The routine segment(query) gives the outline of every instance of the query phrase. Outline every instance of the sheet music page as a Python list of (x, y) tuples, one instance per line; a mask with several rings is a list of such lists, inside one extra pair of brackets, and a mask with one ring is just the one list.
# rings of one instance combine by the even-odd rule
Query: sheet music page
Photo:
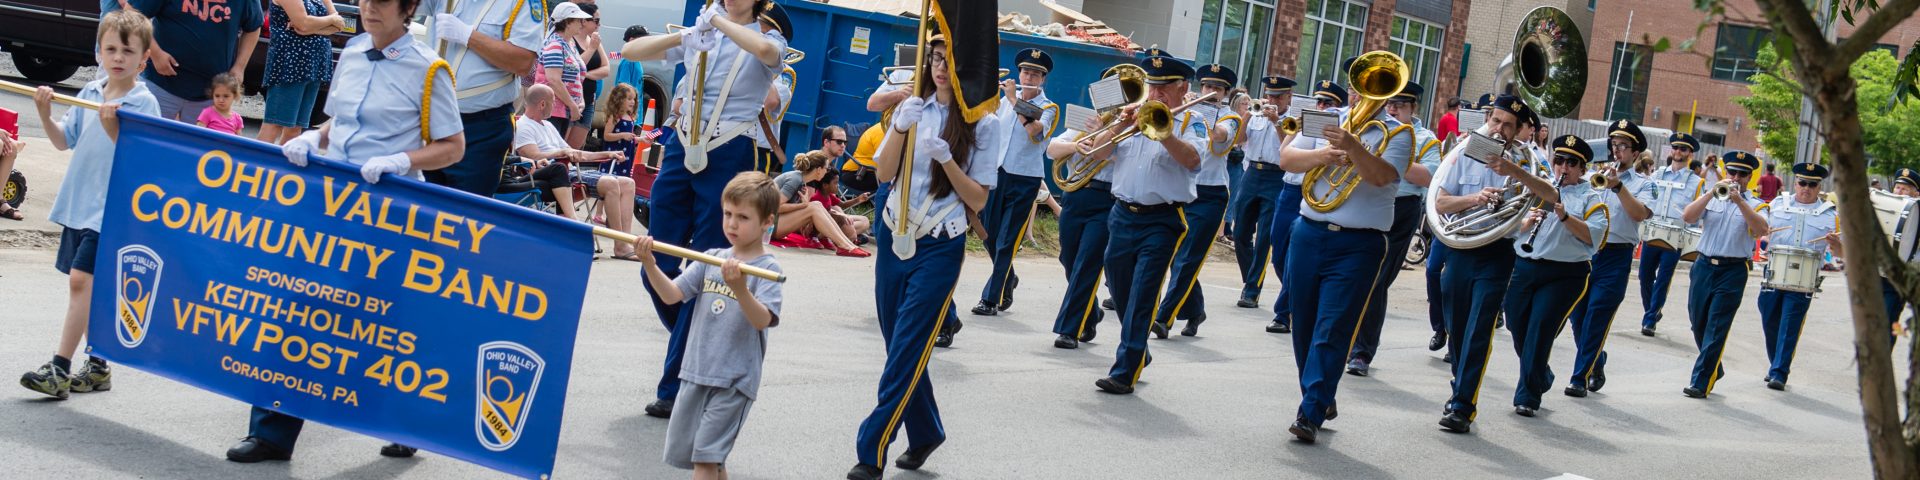
[(1093, 109), (1075, 104), (1068, 104), (1065, 108), (1065, 115), (1062, 126), (1064, 128), (1085, 131), (1085, 126), (1090, 119), (1098, 117), (1098, 113)]
[(916, 65), (916, 60), (917, 45), (913, 44), (896, 44), (894, 50), (894, 66), (906, 66), (911, 67)]
[(1107, 110), (1125, 105), (1127, 101), (1124, 89), (1118, 76), (1110, 76), (1095, 82), (1089, 86), (1090, 99), (1094, 109), (1101, 111)]
[(1316, 97), (1297, 95), (1292, 95), (1288, 110), (1281, 116), (1286, 117), (1298, 117), (1301, 112), (1313, 110), (1317, 108), (1317, 101)]
[(1481, 163), (1485, 163), (1501, 156), (1503, 151), (1501, 142), (1483, 134), (1469, 132), (1466, 146), (1463, 152), (1465, 156)]
[(1337, 126), (1339, 122), (1339, 117), (1336, 113), (1313, 110), (1301, 111), (1301, 127), (1299, 135), (1310, 138), (1323, 139), (1321, 132), (1328, 126)]
[(1461, 132), (1472, 132), (1478, 129), (1485, 124), (1485, 118), (1486, 114), (1484, 111), (1463, 109), (1458, 111), (1456, 117), (1458, 122), (1458, 126)]

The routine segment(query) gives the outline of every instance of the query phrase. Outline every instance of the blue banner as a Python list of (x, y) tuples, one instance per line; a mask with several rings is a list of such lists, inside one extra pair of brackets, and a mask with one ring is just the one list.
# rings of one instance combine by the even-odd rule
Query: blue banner
[(89, 334), (94, 354), (254, 405), (461, 459), (519, 476), (544, 477), (553, 470), (578, 321), (593, 250), (590, 226), (395, 175), (367, 185), (356, 167), (316, 158), (306, 167), (293, 167), (274, 146), (124, 111), (100, 240)]

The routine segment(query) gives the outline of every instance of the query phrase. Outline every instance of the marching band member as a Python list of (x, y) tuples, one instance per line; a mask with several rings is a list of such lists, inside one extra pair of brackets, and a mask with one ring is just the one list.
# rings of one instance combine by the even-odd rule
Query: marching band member
[[(1829, 246), (1836, 257), (1845, 253), (1840, 243), (1835, 206), (1821, 199), (1820, 185), (1829, 173), (1826, 167), (1811, 163), (1800, 163), (1791, 168), (1795, 183), (1791, 198), (1778, 198), (1769, 206), (1766, 221), (1768, 225), (1778, 225), (1777, 230), (1768, 237), (1771, 248), (1791, 247), (1805, 249), (1824, 259)], [(1757, 302), (1760, 311), (1765, 343), (1771, 366), (1764, 381), (1768, 388), (1783, 391), (1813, 294), (1779, 290), (1763, 284)], [(1765, 268), (1775, 268), (1774, 261)]]
[[(1654, 187), (1652, 215), (1674, 222), (1681, 218), (1684, 207), (1701, 195), (1706, 185), (1704, 180), (1692, 167), (1694, 154), (1698, 149), (1699, 141), (1687, 133), (1674, 132), (1669, 140), (1668, 168), (1658, 170), (1650, 177)], [(1663, 316), (1662, 311), (1681, 252), (1647, 244), (1642, 247), (1638, 276), (1644, 311), (1641, 334), (1654, 337), (1657, 324)]]
[[(1478, 393), (1491, 353), (1491, 342), (1496, 329), (1494, 317), (1500, 312), (1515, 262), (1514, 239), (1507, 237), (1477, 248), (1448, 250), (1447, 264), (1442, 275), (1449, 352), (1454, 353), (1452, 393), (1439, 424), (1453, 433), (1468, 433), (1477, 414)], [(1496, 158), (1484, 164), (1461, 155), (1464, 149), (1456, 147), (1443, 162), (1455, 162), (1446, 177), (1435, 179), (1436, 208), (1440, 213), (1451, 214), (1500, 201), (1507, 179), (1533, 175), (1508, 158)], [(1501, 95), (1495, 99), (1480, 132), (1503, 142), (1503, 151), (1532, 155), (1518, 143), (1522, 125), (1534, 122), (1534, 113), (1522, 100), (1510, 95)]]
[(1165, 340), (1176, 318), (1188, 320), (1180, 335), (1195, 336), (1198, 326), (1206, 320), (1204, 298), (1197, 277), (1211, 250), (1214, 236), (1220, 229), (1230, 199), (1228, 167), (1228, 157), (1234, 145), (1242, 141), (1244, 121), (1248, 116), (1244, 104), (1229, 111), (1229, 93), (1237, 82), (1237, 74), (1229, 68), (1215, 64), (1201, 67), (1196, 74), (1203, 94), (1212, 94), (1211, 100), (1205, 101), (1176, 118), (1177, 125), (1193, 121), (1206, 130), (1201, 166), (1196, 178), (1196, 198), (1182, 209), (1188, 233), (1178, 242), (1180, 248), (1175, 254), (1168, 287), (1156, 309), (1151, 330), (1157, 337)]
[[(359, 166), (364, 181), (377, 184), (383, 174), (393, 174), (424, 181), (422, 171), (447, 167), (461, 161), (466, 145), (453, 75), (432, 49), (407, 34), (407, 19), (412, 18), (420, 0), (365, 0), (361, 5), (361, 20), (365, 33), (349, 40), (336, 63), (333, 85), (324, 107), (331, 120), (318, 128), (299, 135), (281, 147), (290, 164), (305, 167), (309, 153)], [(289, 459), (305, 420), (255, 405), (252, 411), (248, 436), (226, 452), (228, 460), (241, 463)], [(411, 457), (415, 448), (391, 443), (379, 451), (385, 457)]]
[(502, 163), (509, 152), (514, 135), (514, 104), (521, 94), (518, 76), (533, 71), (545, 36), (548, 18), (547, 2), (532, 0), (420, 0), (420, 13), (433, 16), (432, 31), (440, 55), (446, 58), (458, 89), (459, 115), (468, 141), (460, 161), (452, 165), (423, 173), (428, 181), (489, 198), (498, 189)]
[[(1360, 178), (1350, 195), (1330, 212), (1320, 212), (1303, 203), (1295, 204), (1300, 216), (1290, 234), (1290, 245), (1303, 248), (1290, 248), (1283, 275), (1284, 296), (1291, 304), (1293, 323), (1303, 334), (1291, 337), (1302, 395), (1295, 422), (1288, 429), (1300, 442), (1313, 443), (1323, 423), (1337, 415), (1335, 396), (1341, 374), (1382, 264), (1394, 259), (1386, 259), (1387, 231), (1392, 227), (1398, 180), (1413, 156), (1413, 135), (1396, 135), (1378, 155), (1373, 151), (1389, 130), (1402, 124), (1381, 108), (1372, 119), (1383, 122), (1386, 128), (1368, 128), (1356, 135), (1330, 124), (1320, 132), (1324, 140), (1300, 135), (1281, 154), (1281, 165), (1289, 172), (1304, 173), (1318, 167), (1353, 166)], [(1323, 82), (1316, 93), (1330, 91), (1331, 82)], [(1324, 188), (1327, 184), (1303, 185), (1303, 188)], [(1352, 111), (1340, 115), (1342, 125)]]
[[(1045, 155), (1058, 107), (1046, 97), (1042, 88), (1053, 65), (1052, 57), (1042, 50), (1029, 48), (1014, 55), (1018, 66), (1018, 84), (1011, 79), (1003, 83), (1005, 101), (1001, 102), (999, 115), (1010, 120), (1005, 155), (1000, 160), (999, 180), (980, 216), (988, 228), (987, 242), (992, 269), (978, 305), (970, 311), (976, 315), (992, 316), (1011, 306), (1018, 278), (1012, 271), (1012, 263), (1025, 239), (1039, 191), (1044, 185), (1046, 163)], [(1016, 97), (1040, 109), (1038, 117), (1028, 117), (1014, 110)]]
[[(774, 3), (770, 0), (726, 0), (713, 2), (691, 27), (676, 34), (641, 37), (622, 46), (622, 58), (638, 61), (663, 60), (684, 65), (689, 73), (698, 74), (693, 58), (707, 54), (706, 78), (682, 78), (682, 90), (688, 82), (706, 82), (700, 98), (680, 97), (682, 111), (672, 141), (662, 141), (666, 150), (653, 187), (649, 234), (660, 242), (700, 251), (728, 246), (721, 225), (721, 192), (737, 173), (754, 169), (755, 149), (747, 131), (754, 128), (774, 79), (780, 74), (786, 45), (784, 32), (765, 32), (749, 26)], [(667, 305), (655, 299), (654, 309), (671, 332), (666, 360), (656, 392), (657, 400), (644, 409), (649, 416), (669, 418), (680, 384), (678, 377), (687, 331), (682, 305)], [(670, 278), (680, 273), (679, 261), (661, 256), (662, 269)]]
[[(1289, 292), (1293, 286), (1285, 281), (1293, 228), (1302, 211), (1304, 170), (1287, 169), (1282, 190), (1272, 220), (1276, 232), (1272, 256), (1272, 266), (1282, 277), (1283, 281), (1273, 306), (1274, 318), (1265, 330), (1270, 333), (1292, 333), (1292, 316), (1293, 308)], [(1315, 87), (1313, 94), (1316, 100), (1316, 108), (1322, 111), (1333, 112), (1346, 106), (1347, 92), (1345, 88), (1331, 81), (1322, 80)], [(1324, 140), (1296, 136), (1290, 138), (1283, 144), (1281, 156), (1284, 160), (1284, 151), (1303, 138), (1312, 142), (1313, 148), (1324, 148)]]
[[(1054, 344), (1055, 348), (1074, 349), (1082, 342), (1090, 342), (1096, 335), (1096, 327), (1105, 313), (1095, 305), (1103, 271), (1110, 233), (1108, 221), (1114, 202), (1111, 184), (1114, 168), (1101, 168), (1088, 183), (1077, 190), (1063, 193), (1061, 202), (1063, 210), (1059, 220), (1060, 261), (1067, 272), (1066, 292), (1056, 317), (1053, 332), (1057, 334)], [(1047, 155), (1056, 162), (1073, 162), (1079, 145), (1076, 141), (1083, 133), (1098, 130), (1098, 117), (1090, 117), (1088, 125), (1071, 127), (1055, 138), (1047, 148)]]
[[(1401, 270), (1414, 233), (1424, 219), (1423, 199), (1433, 169), (1437, 169), (1443, 153), (1437, 145), (1437, 135), (1423, 127), (1414, 113), (1423, 90), (1417, 83), (1408, 82), (1401, 92), (1387, 101), (1384, 110), (1399, 123), (1414, 127), (1410, 132), (1401, 133), (1414, 139), (1416, 158), (1408, 165), (1397, 186), (1391, 227), (1388, 231), (1388, 247), (1377, 277), (1349, 357), (1346, 373), (1366, 377), (1379, 346), (1385, 319), (1389, 289)], [(1431, 142), (1436, 146), (1420, 151)]]
[[(1889, 346), (1897, 340), (1892, 326), (1900, 323), (1900, 314), (1905, 310), (1907, 305), (1893, 285), (1883, 275), (1882, 279), (1882, 299), (1887, 315), (1887, 322), (1886, 329), (1889, 333)], [(1910, 168), (1901, 168), (1896, 173), (1892, 191), (1897, 195), (1906, 199), (1910, 202), (1920, 198), (1920, 173)], [(1906, 258), (1899, 260), (1911, 262), (1916, 258)], [(1903, 226), (1897, 226), (1896, 231), (1901, 230)]]
[[(1158, 306), (1158, 296), (1174, 256), (1187, 229), (1181, 208), (1196, 198), (1194, 180), (1202, 166), (1199, 146), (1207, 141), (1201, 123), (1185, 122), (1176, 116), (1171, 125), (1176, 131), (1159, 142), (1139, 134), (1092, 152), (1094, 160), (1108, 159), (1113, 173), (1112, 193), (1117, 201), (1109, 215), (1110, 236), (1105, 258), (1106, 276), (1121, 324), (1120, 342), (1112, 369), (1094, 384), (1106, 393), (1131, 394), (1142, 370), (1151, 361), (1146, 340)], [(1170, 56), (1152, 56), (1139, 62), (1147, 77), (1148, 98), (1170, 106), (1179, 105), (1194, 74), (1194, 68)], [(1118, 121), (1138, 128), (1137, 106), (1123, 110)], [(1092, 145), (1108, 145), (1121, 128), (1113, 128), (1091, 140)]]
[[(785, 114), (793, 96), (797, 74), (790, 66), (782, 65), (761, 105), (761, 111), (767, 123), (763, 129), (756, 120), (756, 126), (749, 128), (747, 134), (755, 143), (755, 169), (776, 177), (786, 167), (782, 159), (784, 153), (773, 150), (781, 134), (780, 128)], [(764, 33), (777, 33), (788, 43), (792, 42), (794, 29), (785, 9), (777, 3), (771, 3), (764, 13), (758, 16), (760, 30)], [(768, 135), (769, 130), (774, 136), (773, 141), (769, 142)]]
[(1283, 234), (1276, 238), (1276, 233), (1286, 231), (1291, 225), (1276, 225), (1274, 211), (1298, 207), (1280, 203), (1281, 191), (1290, 187), (1297, 191), (1298, 185), (1285, 182), (1287, 174), (1279, 168), (1279, 150), (1292, 139), (1278, 131), (1278, 125), (1289, 106), (1294, 80), (1285, 77), (1271, 76), (1262, 79), (1264, 103), (1261, 113), (1248, 119), (1247, 137), (1244, 147), (1247, 171), (1239, 182), (1240, 198), (1235, 217), (1239, 220), (1233, 232), (1234, 247), (1244, 286), (1236, 305), (1241, 308), (1257, 308), (1261, 291), (1268, 271), (1267, 266), (1276, 245), (1285, 241)]
[[(966, 211), (983, 208), (996, 181), (998, 165), (988, 152), (1002, 126), (994, 116), (976, 124), (965, 122), (947, 63), (945, 39), (937, 34), (927, 44), (921, 82), (930, 86), (925, 96), (911, 97), (897, 105), (890, 118), (890, 129), (878, 155), (878, 180), (911, 194), (910, 224), (897, 225), (899, 202), (883, 202), (882, 223), (875, 235), (880, 253), (876, 271), (876, 297), (878, 320), (888, 353), (878, 387), (880, 401), (859, 427), (856, 446), (859, 462), (847, 475), (852, 480), (879, 478), (894, 434), (904, 425), (910, 448), (896, 460), (896, 467), (916, 471), (946, 438), (926, 369), (936, 335), (943, 335), (943, 322), (952, 316), (952, 295), (960, 273), (969, 225)], [(901, 231), (917, 242), (912, 258), (901, 259), (892, 247), (893, 231)], [(910, 185), (893, 183), (904, 161), (913, 161)], [(915, 142), (910, 159), (902, 159), (909, 137)]]
[(1718, 187), (1733, 190), (1725, 199), (1712, 194), (1700, 195), (1685, 207), (1682, 218), (1688, 224), (1701, 224), (1702, 234), (1697, 246), (1700, 256), (1691, 268), (1688, 310), (1695, 341), (1701, 352), (1694, 365), (1690, 385), (1682, 390), (1690, 398), (1706, 398), (1719, 377), (1723, 376), (1721, 357), (1733, 318), (1739, 306), (1748, 275), (1754, 240), (1768, 233), (1767, 220), (1755, 210), (1763, 207), (1744, 186), (1760, 162), (1751, 154), (1740, 150), (1726, 153), (1723, 160), (1728, 177), (1719, 181)]
[(1509, 322), (1519, 360), (1519, 378), (1514, 397), (1515, 413), (1532, 418), (1540, 406), (1543, 394), (1552, 388), (1553, 376), (1549, 362), (1553, 343), (1563, 329), (1572, 309), (1583, 301), (1587, 292), (1595, 246), (1607, 241), (1609, 216), (1594, 209), (1607, 207), (1602, 193), (1592, 190), (1586, 176), (1588, 163), (1592, 156), (1591, 148), (1582, 138), (1566, 134), (1552, 141), (1552, 167), (1558, 181), (1556, 185), (1532, 175), (1514, 175), (1518, 180), (1547, 205), (1531, 211), (1522, 225), (1522, 231), (1528, 231), (1526, 240), (1516, 246), (1516, 260), (1502, 309)]
[[(1562, 393), (1574, 397), (1585, 397), (1588, 391), (1598, 391), (1605, 383), (1604, 367), (1606, 360), (1604, 349), (1614, 316), (1625, 295), (1636, 245), (1639, 241), (1638, 224), (1653, 213), (1646, 205), (1652, 198), (1652, 183), (1629, 169), (1626, 164), (1638, 158), (1646, 143), (1644, 132), (1630, 121), (1620, 120), (1610, 125), (1608, 140), (1609, 156), (1594, 159), (1593, 163), (1613, 184), (1598, 190), (1608, 209), (1608, 232), (1593, 257), (1587, 298), (1576, 304), (1570, 316), (1577, 351), (1568, 385)], [(1615, 159), (1629, 159), (1625, 163)]]

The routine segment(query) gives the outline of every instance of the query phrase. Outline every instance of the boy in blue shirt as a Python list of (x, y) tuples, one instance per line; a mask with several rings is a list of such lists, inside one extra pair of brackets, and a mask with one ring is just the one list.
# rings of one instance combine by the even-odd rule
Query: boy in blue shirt
[(35, 94), (35, 104), (42, 125), (56, 149), (73, 151), (64, 182), (56, 197), (49, 220), (64, 226), (55, 268), (69, 275), (69, 304), (57, 352), (50, 362), (20, 377), (23, 387), (63, 400), (72, 392), (104, 391), (111, 389), (111, 373), (103, 359), (92, 356), (81, 370), (72, 373), (71, 361), (86, 330), (98, 239), (105, 210), (109, 177), (112, 169), (119, 126), (116, 112), (123, 108), (150, 115), (159, 115), (158, 103), (145, 84), (136, 78), (152, 41), (152, 31), (147, 19), (134, 10), (119, 9), (103, 17), (97, 30), (95, 56), (105, 77), (89, 82), (76, 97), (101, 104), (97, 115), (73, 106), (57, 123), (51, 117), (52, 88), (41, 86)]

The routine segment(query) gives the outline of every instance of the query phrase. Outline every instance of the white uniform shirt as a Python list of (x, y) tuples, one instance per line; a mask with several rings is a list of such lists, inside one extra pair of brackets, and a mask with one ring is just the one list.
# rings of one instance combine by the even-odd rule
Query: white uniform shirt
[(1773, 247), (1796, 247), (1814, 251), (1823, 257), (1830, 247), (1827, 242), (1817, 240), (1838, 228), (1837, 223), (1837, 210), (1833, 205), (1817, 198), (1812, 204), (1803, 204), (1795, 201), (1791, 195), (1783, 195), (1769, 206), (1766, 218), (1771, 229), (1785, 228), (1770, 235), (1769, 244)]
[[(1308, 207), (1304, 199), (1298, 207), (1303, 217), (1334, 224), (1347, 228), (1370, 229), (1384, 231), (1390, 229), (1394, 212), (1394, 198), (1399, 186), (1398, 179), (1383, 186), (1376, 186), (1362, 179), (1343, 205), (1330, 212), (1322, 213)], [(1405, 134), (1394, 137), (1379, 156), (1393, 166), (1396, 172), (1404, 172), (1412, 156), (1414, 145), (1413, 137)], [(1369, 128), (1359, 135), (1359, 142), (1369, 148), (1379, 144), (1386, 132), (1378, 128)], [(1327, 145), (1324, 140), (1298, 136), (1292, 146), (1297, 149), (1312, 149)], [(1399, 126), (1399, 122), (1386, 114), (1384, 109), (1376, 112), (1375, 119), (1384, 122), (1389, 129)], [(1332, 196), (1325, 191), (1331, 185), (1325, 181), (1302, 187), (1313, 188), (1320, 199)], [(1345, 124), (1347, 112), (1341, 112), (1341, 122)]]
[(1639, 233), (1639, 222), (1632, 220), (1614, 189), (1623, 187), (1635, 200), (1643, 205), (1650, 205), (1653, 200), (1654, 184), (1639, 174), (1630, 171), (1620, 172), (1621, 186), (1599, 191), (1602, 199), (1609, 207), (1609, 224), (1612, 228), (1605, 242), (1620, 244), (1638, 244), (1641, 240)]
[(1676, 171), (1667, 167), (1656, 168), (1648, 178), (1653, 185), (1653, 202), (1648, 204), (1653, 216), (1671, 219), (1677, 222), (1682, 218), (1683, 208), (1705, 190), (1703, 179), (1684, 166)]
[[(930, 233), (955, 238), (966, 234), (968, 224), (965, 205), (958, 205), (962, 201), (956, 191), (935, 199), (930, 192), (934, 170), (941, 167), (929, 154), (916, 148), (912, 160), (910, 201), (916, 216), (930, 216), (954, 206), (944, 217), (924, 219), (937, 225)], [(990, 189), (997, 184), (999, 161), (988, 153), (1000, 132), (999, 119), (994, 115), (975, 123), (976, 145), (969, 157), (969, 163), (966, 168), (967, 175), (982, 186)], [(916, 140), (926, 136), (938, 136), (944, 130), (949, 108), (936, 102), (928, 102), (913, 134)], [(897, 178), (892, 184), (894, 189), (885, 207), (885, 221), (896, 222), (899, 216), (901, 182)], [(889, 126), (887, 136), (897, 135)]]
[[(718, 46), (708, 53), (706, 83), (701, 104), (703, 120), (710, 119), (725, 84), (730, 78), (735, 82), (728, 94), (728, 99), (718, 119), (723, 122), (754, 122), (761, 111), (766, 95), (782, 72), (784, 65), (766, 65), (742, 49), (728, 37), (722, 35)], [(667, 50), (666, 63), (681, 66), (687, 74), (681, 80), (683, 94), (688, 91), (685, 86), (696, 80), (692, 77), (697, 73), (698, 54), (683, 47), (675, 47)], [(763, 39), (773, 43), (777, 51), (785, 51), (788, 43), (777, 29), (761, 33)], [(691, 95), (680, 95), (683, 109), (692, 109)], [(738, 77), (731, 75), (730, 70), (737, 58), (742, 63)]]
[[(1745, 218), (1740, 209), (1732, 200), (1716, 198), (1709, 201), (1699, 223), (1702, 229), (1702, 234), (1696, 246), (1701, 255), (1715, 257), (1727, 257), (1748, 258), (1754, 249), (1754, 238), (1749, 234)], [(1743, 188), (1737, 194), (1742, 196), (1750, 206), (1757, 208), (1761, 203)]]
[[(446, 13), (447, 2), (451, 1), (455, 10), (453, 14), (467, 24), (475, 27), (475, 33), (497, 39), (503, 39), (514, 46), (536, 54), (541, 50), (547, 29), (545, 2), (532, 0), (423, 0), (418, 8), (418, 14), (431, 18), (434, 14)], [(449, 44), (446, 48), (449, 64), (454, 71), (461, 94), (459, 113), (472, 113), (509, 104), (519, 97), (519, 85), (514, 79), (529, 72), (508, 72), (489, 63), (472, 49)], [(511, 21), (511, 32), (505, 31)], [(435, 41), (436, 49), (441, 42)]]
[[(1610, 241), (1609, 216), (1597, 212), (1583, 220), (1589, 231), (1591, 243), (1579, 241), (1552, 212), (1548, 211), (1541, 224), (1536, 225), (1537, 233), (1532, 234), (1532, 252), (1523, 250), (1524, 242), (1517, 242), (1513, 247), (1518, 257), (1559, 262), (1581, 262), (1590, 260), (1599, 245)], [(1582, 182), (1559, 188), (1560, 202), (1568, 217), (1581, 218), (1595, 205), (1604, 203), (1601, 197), (1613, 195), (1594, 191), (1587, 182)]]
[[(1136, 135), (1115, 146), (1107, 169), (1113, 171), (1112, 191), (1116, 199), (1130, 203), (1148, 205), (1191, 202), (1198, 196), (1194, 181), (1200, 169), (1188, 169), (1176, 161), (1161, 144), (1142, 135)], [(1185, 126), (1179, 130), (1180, 139), (1197, 149), (1204, 149), (1205, 139), (1201, 124), (1176, 119), (1176, 126)]]
[(1230, 178), (1227, 172), (1230, 155), (1234, 138), (1230, 136), (1219, 142), (1212, 141), (1212, 131), (1217, 125), (1224, 124), (1237, 129), (1238, 122), (1242, 121), (1224, 104), (1218, 103), (1208, 104), (1204, 103), (1194, 107), (1183, 117), (1185, 121), (1195, 123), (1203, 129), (1202, 140), (1198, 147), (1201, 159), (1201, 166), (1196, 178), (1197, 185), (1223, 187), (1228, 185)]

